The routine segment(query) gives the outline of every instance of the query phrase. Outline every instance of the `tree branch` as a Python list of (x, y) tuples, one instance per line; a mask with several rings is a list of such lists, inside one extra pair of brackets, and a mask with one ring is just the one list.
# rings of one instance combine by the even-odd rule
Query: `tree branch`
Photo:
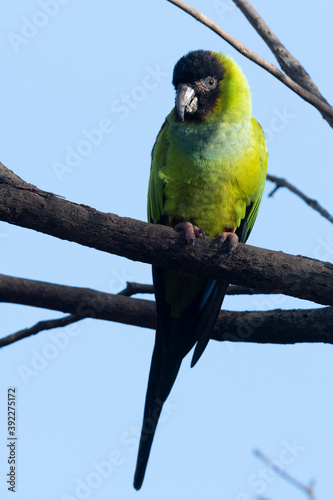
[(152, 284), (144, 284), (133, 282), (127, 282), (126, 284), (126, 288), (120, 292), (119, 291), (119, 295), (130, 296), (137, 294), (154, 294), (154, 285)]
[[(0, 302), (9, 302), (60, 311), (72, 315), (62, 319), (67, 324), (74, 322), (76, 318), (91, 318), (100, 319), (153, 329), (156, 329), (156, 319), (155, 302), (147, 300), (137, 299), (122, 295), (114, 295), (86, 288), (74, 287), (26, 279), (0, 275)], [(301, 342), (322, 342), (333, 343), (333, 307), (302, 310), (286, 310), (257, 311), (249, 312), (221, 311), (211, 338), (221, 341), (290, 344)], [(0, 348), (37, 332), (32, 328), (0, 339)], [(44, 323), (47, 327), (52, 327), (51, 322), (61, 320), (52, 320)], [(54, 322), (55, 327), (60, 325)]]
[(187, 248), (184, 235), (176, 233), (172, 228), (161, 225), (155, 225), (111, 214), (105, 214), (85, 205), (79, 205), (40, 190), (24, 182), (0, 164), (0, 220), (39, 231), (63, 239), (134, 260), (157, 265), (164, 268), (182, 269), (183, 271), (229, 281), (234, 284), (257, 288), (263, 291), (275, 292), (313, 301), (325, 305), (333, 305), (333, 264), (299, 256), (295, 256), (240, 244), (230, 257), (226, 245), (219, 246), (217, 240), (209, 237), (197, 240), (194, 250)]
[(266, 179), (276, 184), (275, 188), (271, 192), (268, 197), (272, 197), (275, 193), (280, 187), (285, 187), (295, 194), (308, 204), (312, 208), (322, 215), (325, 218), (333, 224), (333, 216), (325, 209), (315, 200), (310, 198), (304, 194), (297, 188), (293, 185), (289, 183), (286, 179), (277, 177), (269, 174), (268, 173)]
[(70, 315), (65, 317), (49, 320), (41, 321), (36, 324), (32, 327), (24, 329), (0, 339), (0, 348), (14, 343), (20, 340), (27, 338), (43, 331), (67, 326), (68, 325), (80, 321), (85, 318), (74, 315)]
[(202, 13), (187, 4), (181, 0), (167, 0), (181, 9), (212, 30), (243, 55), (270, 73), (303, 99), (315, 107), (324, 117), (333, 128), (333, 108), (324, 102), (311, 92), (305, 89), (288, 76), (283, 73), (275, 66), (258, 55), (241, 43)]
[[(60, 318), (49, 320), (41, 321), (29, 328), (23, 329), (0, 340), (0, 347), (11, 344), (15, 342), (36, 334), (46, 330), (61, 328), (79, 321), (80, 321), (86, 318), (75, 314), (71, 314), (71, 315)], [(127, 285), (125, 289), (118, 293), (118, 295), (123, 295), (129, 297), (138, 293), (154, 293), (154, 289), (153, 285), (149, 285), (127, 282)], [(13, 282), (15, 285), (15, 277)]]
[(254, 454), (257, 458), (261, 460), (277, 474), (288, 483), (294, 486), (298, 489), (306, 494), (310, 500), (315, 500), (315, 497), (313, 489), (313, 483), (307, 486), (302, 483), (289, 474), (277, 464), (259, 450), (254, 450)]
[[(70, 324), (83, 320), (84, 317), (73, 314), (71, 315), (55, 319), (41, 321), (29, 328), (26, 328), (15, 333), (9, 335), (0, 340), (0, 348), (36, 334), (46, 330), (54, 329), (64, 327)], [(143, 284), (132, 282), (127, 282), (127, 287), (116, 295), (122, 295), (128, 297), (138, 294), (154, 294), (154, 286), (149, 284)], [(226, 295), (246, 295), (269, 294), (269, 292), (262, 292), (257, 289), (234, 285), (228, 287)]]
[[(15, 342), (44, 331), (52, 329), (61, 328), (79, 321), (85, 319), (85, 317), (73, 314), (60, 318), (41, 321), (29, 328), (26, 328), (15, 333), (7, 336), (0, 340), (0, 347), (11, 344)], [(116, 295), (123, 295), (129, 297), (135, 294), (142, 293), (154, 293), (154, 289), (153, 285), (134, 283), (127, 282), (127, 287)]]
[[(254, 8), (247, 0), (233, 0), (234, 2), (267, 45), (274, 55), (281, 68), (289, 77), (303, 88), (307, 90), (319, 98), (320, 100), (329, 105), (328, 101), (323, 96), (309, 75), (301, 64), (286, 48), (276, 36)], [(333, 120), (328, 117), (324, 114), (322, 114), (323, 118), (333, 127)]]
[[(136, 294), (154, 294), (154, 286), (151, 284), (142, 284), (134, 282), (127, 282), (127, 285), (125, 289), (118, 293), (119, 295), (132, 296)], [(227, 288), (226, 295), (232, 296), (237, 295), (251, 295), (264, 294), (268, 294), (271, 292), (264, 292), (258, 289), (234, 285), (232, 285)]]

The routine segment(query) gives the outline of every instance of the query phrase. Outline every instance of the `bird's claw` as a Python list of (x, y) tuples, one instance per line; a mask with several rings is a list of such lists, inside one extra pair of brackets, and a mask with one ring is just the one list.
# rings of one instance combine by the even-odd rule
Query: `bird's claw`
[(204, 230), (200, 229), (196, 226), (188, 221), (184, 221), (177, 224), (174, 228), (175, 231), (184, 231), (186, 240), (188, 244), (189, 245), (190, 245), (192, 249), (194, 249), (195, 239), (196, 238), (204, 238), (205, 234)]
[(191, 250), (192, 249), (193, 251), (194, 248), (194, 244), (195, 240), (192, 236), (190, 239)]
[(219, 241), (219, 245), (221, 245), (227, 240), (229, 240), (229, 250), (228, 252), (230, 256), (233, 251), (234, 251), (238, 244), (239, 240), (238, 236), (233, 232), (228, 231), (224, 231), (218, 235)]

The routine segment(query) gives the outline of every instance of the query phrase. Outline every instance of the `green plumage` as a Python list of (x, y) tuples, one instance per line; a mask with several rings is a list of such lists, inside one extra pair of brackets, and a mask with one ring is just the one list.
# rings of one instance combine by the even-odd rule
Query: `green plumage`
[[(247, 82), (240, 69), (232, 59), (221, 54), (212, 52), (196, 51), (185, 56), (177, 64), (174, 71), (174, 82), (177, 94), (176, 106), (167, 117), (157, 137), (153, 150), (148, 195), (148, 218), (149, 222), (175, 226), (184, 221), (189, 221), (210, 236), (216, 236), (225, 231), (237, 234), (241, 242), (245, 242), (250, 234), (258, 212), (266, 176), (268, 156), (264, 137), (261, 127), (251, 115), (251, 97)], [(145, 407), (144, 422), (150, 420), (151, 429), (148, 434), (143, 425), (136, 475), (134, 485), (138, 490), (141, 486), (158, 418), (152, 416), (157, 407), (157, 400), (164, 402), (171, 389), (183, 358), (198, 341), (193, 361), (197, 361), (207, 344), (222, 302), (228, 284), (223, 282), (172, 270), (164, 270), (154, 267), (153, 272), (157, 307), (158, 325)]]

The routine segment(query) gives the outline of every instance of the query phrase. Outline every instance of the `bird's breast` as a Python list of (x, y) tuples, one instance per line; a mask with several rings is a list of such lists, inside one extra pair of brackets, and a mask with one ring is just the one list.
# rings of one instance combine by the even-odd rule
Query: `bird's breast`
[(170, 125), (170, 129), (171, 143), (180, 154), (183, 154), (192, 159), (215, 160), (227, 159), (236, 156), (247, 147), (251, 136), (251, 122), (248, 121), (231, 124), (227, 122), (217, 123), (207, 121), (202, 123), (190, 122), (175, 122)]
[(246, 123), (234, 125), (224, 124), (213, 124), (177, 123), (172, 125), (169, 150), (166, 164), (163, 174), (165, 182), (165, 211), (171, 225), (174, 220), (189, 220), (205, 230), (208, 235), (213, 236), (219, 233), (225, 228), (236, 228), (245, 214), (246, 206), (249, 200), (242, 185), (246, 170), (251, 168), (252, 159), (251, 130), (251, 124)]

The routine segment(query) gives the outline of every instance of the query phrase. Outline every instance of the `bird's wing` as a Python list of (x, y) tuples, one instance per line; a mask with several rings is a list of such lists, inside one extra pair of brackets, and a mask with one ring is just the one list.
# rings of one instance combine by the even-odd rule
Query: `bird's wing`
[(253, 117), (252, 119), (252, 124), (256, 148), (256, 160), (260, 165), (262, 174), (258, 181), (258, 188), (246, 209), (246, 213), (239, 226), (235, 231), (241, 242), (245, 243), (250, 235), (256, 219), (261, 201), (265, 183), (268, 159), (268, 155), (266, 145), (264, 134), (260, 125)]
[(162, 219), (164, 204), (164, 198), (163, 187), (164, 181), (160, 174), (160, 169), (165, 165), (166, 161), (169, 144), (168, 139), (168, 122), (165, 120), (156, 139), (152, 152), (152, 157), (148, 193), (148, 221), (152, 223), (161, 223)]

